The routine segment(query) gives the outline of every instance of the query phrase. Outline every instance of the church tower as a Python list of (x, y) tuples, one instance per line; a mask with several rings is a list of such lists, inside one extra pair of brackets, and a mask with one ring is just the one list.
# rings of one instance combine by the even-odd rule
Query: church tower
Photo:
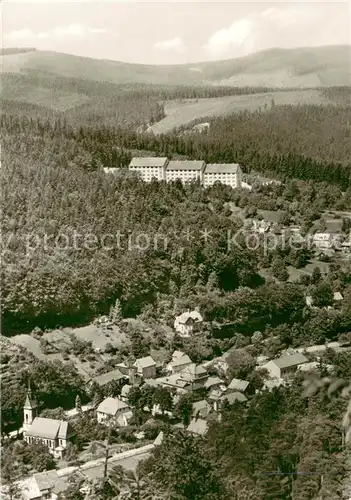
[(30, 385), (30, 380), (28, 383), (28, 388), (25, 402), (23, 410), (24, 410), (24, 414), (23, 429), (25, 431), (29, 429), (33, 422), (33, 421), (37, 415), (37, 409), (38, 407), (37, 402), (32, 395), (32, 393)]

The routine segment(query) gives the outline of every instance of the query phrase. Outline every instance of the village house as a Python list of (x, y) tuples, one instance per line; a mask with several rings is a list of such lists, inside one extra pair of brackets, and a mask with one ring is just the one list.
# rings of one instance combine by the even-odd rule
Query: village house
[(188, 311), (183, 313), (175, 318), (174, 325), (175, 330), (180, 336), (185, 337), (189, 337), (193, 334), (200, 331), (202, 327), (203, 323), (203, 319), (201, 315), (198, 311), (194, 310), (195, 311)]
[(193, 408), (192, 415), (195, 418), (199, 418), (206, 419), (212, 411), (212, 407), (206, 400), (202, 400), (193, 403), (192, 408)]
[(225, 388), (227, 388), (226, 387), (223, 380), (220, 378), (216, 376), (211, 376), (210, 378), (209, 376), (204, 385), (204, 387), (209, 390), (210, 390), (218, 388), (222, 386)]
[(24, 500), (33, 500), (46, 499), (55, 500), (59, 498), (61, 493), (68, 489), (69, 483), (66, 477), (60, 477), (57, 470), (51, 470), (39, 473), (36, 473), (29, 477), (18, 483), (19, 488), (21, 492), (21, 498)]
[(73, 429), (67, 421), (47, 418), (37, 416), (38, 406), (36, 401), (32, 396), (31, 391), (29, 387), (24, 405), (23, 438), (28, 444), (35, 443), (42, 443), (55, 458), (63, 458), (68, 442), (73, 441), (75, 436)]
[(236, 391), (244, 393), (249, 385), (250, 383), (249, 381), (233, 378), (228, 386), (227, 391)]
[(175, 351), (172, 356), (172, 360), (168, 364), (166, 368), (166, 371), (172, 374), (181, 372), (183, 369), (192, 364), (192, 360), (189, 357), (189, 356), (179, 351)]
[(236, 402), (238, 402), (243, 403), (247, 401), (247, 399), (245, 395), (240, 392), (227, 392), (223, 393), (212, 393), (210, 400), (212, 402), (214, 411), (218, 412), (221, 411), (222, 406), (226, 400), (230, 405)]
[(202, 184), (203, 180), (203, 173), (205, 166), (205, 162), (196, 160), (173, 160), (169, 161), (166, 167), (166, 178), (167, 182), (179, 180), (183, 183), (199, 180)]
[(205, 436), (208, 431), (209, 426), (206, 420), (200, 418), (196, 419), (192, 419), (189, 425), (186, 430), (190, 433), (199, 436)]
[(134, 366), (136, 367), (137, 371), (137, 375), (138, 375), (144, 379), (148, 379), (155, 378), (156, 376), (156, 363), (154, 359), (150, 356), (140, 358), (135, 361)]
[(239, 164), (207, 164), (204, 170), (203, 177), (203, 183), (204, 187), (212, 186), (216, 182), (220, 182), (233, 188), (240, 188), (242, 181), (242, 172), (241, 168)]
[(329, 250), (337, 248), (341, 248), (342, 240), (343, 238), (341, 233), (323, 232), (316, 232), (313, 236), (313, 243), (315, 247), (319, 250)]
[(267, 370), (271, 378), (280, 379), (287, 381), (293, 376), (296, 371), (298, 366), (309, 361), (302, 353), (295, 353), (295, 354), (283, 356), (270, 361), (262, 366), (262, 368)]
[(133, 158), (129, 165), (129, 170), (138, 173), (142, 179), (146, 182), (151, 182), (152, 178), (160, 181), (167, 179), (165, 173), (166, 171), (166, 167), (168, 163), (168, 159), (165, 157), (143, 157), (141, 158)]
[(133, 414), (130, 409), (127, 403), (118, 398), (108, 397), (102, 401), (99, 405), (97, 409), (97, 419), (99, 423), (105, 423), (112, 422), (113, 425), (124, 426), (128, 426), (128, 421), (132, 418)]
[(190, 383), (194, 391), (204, 386), (208, 378), (208, 374), (205, 368), (200, 365), (196, 365), (194, 362), (182, 370), (180, 374), (180, 378)]
[(120, 369), (115, 369), (103, 374), (93, 377), (90, 381), (90, 385), (95, 383), (101, 387), (105, 386), (107, 384), (112, 381), (118, 381), (128, 377), (127, 376), (121, 373)]

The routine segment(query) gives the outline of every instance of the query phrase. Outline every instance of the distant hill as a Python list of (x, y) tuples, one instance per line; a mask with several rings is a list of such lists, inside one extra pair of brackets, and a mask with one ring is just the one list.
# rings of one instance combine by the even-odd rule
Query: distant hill
[(3, 73), (30, 73), (35, 71), (68, 77), (123, 84), (129, 83), (187, 85), (222, 85), (231, 86), (304, 87), (337, 86), (351, 85), (350, 46), (327, 46), (290, 49), (271, 49), (234, 59), (193, 64), (164, 66), (135, 64), (106, 60), (95, 59), (54, 52), (23, 49), (4, 49), (1, 56), (2, 69)]

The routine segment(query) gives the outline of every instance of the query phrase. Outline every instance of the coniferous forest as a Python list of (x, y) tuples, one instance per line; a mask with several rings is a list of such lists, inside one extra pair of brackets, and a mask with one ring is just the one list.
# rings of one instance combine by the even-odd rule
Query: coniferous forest
[[(209, 131), (192, 134), (187, 127), (159, 137), (145, 132), (145, 125), (158, 121), (164, 116), (163, 101), (168, 99), (212, 97), (250, 90), (144, 87), (115, 91), (106, 84), (103, 100), (60, 111), (41, 105), (4, 99), (0, 121), (2, 140), (1, 192), (2, 232), (2, 264), (1, 268), (3, 333), (8, 336), (31, 331), (36, 327), (47, 329), (88, 324), (97, 316), (108, 313), (119, 298), (123, 317), (149, 316), (155, 320), (176, 303), (184, 308), (199, 306), (206, 321), (217, 323), (220, 339), (249, 338), (258, 331), (270, 339), (279, 339), (281, 348), (336, 340), (351, 330), (350, 266), (334, 264), (322, 285), (342, 290), (346, 299), (337, 311), (306, 309), (306, 283), (265, 279), (261, 270), (275, 263), (300, 267), (312, 257), (308, 249), (272, 249), (267, 256), (262, 250), (228, 245), (228, 237), (244, 225), (228, 207), (232, 205), (244, 210), (279, 210), (308, 230), (324, 210), (351, 211), (351, 184), (350, 141), (351, 107), (345, 98), (349, 89), (331, 89), (327, 92), (342, 99), (338, 106), (275, 106), (255, 112), (244, 112), (212, 119)], [(181, 433), (177, 437), (165, 430), (165, 441), (144, 467), (152, 472), (153, 486), (173, 499), (242, 500), (341, 500), (348, 451), (341, 440), (340, 422), (346, 406), (344, 400), (321, 391), (309, 398), (302, 398), (302, 376), (290, 387), (255, 393), (247, 410), (236, 404), (224, 408), (221, 422), (213, 423), (206, 438), (198, 440)], [(145, 183), (129, 174), (127, 167), (133, 155), (197, 159), (215, 163), (240, 163), (246, 176), (256, 172), (283, 182), (256, 188), (251, 192), (218, 185), (205, 189), (197, 184), (155, 182)], [(85, 398), (84, 385), (72, 367), (65, 388), (47, 385), (40, 373), (59, 379), (59, 369), (32, 364), (45, 401), (63, 401), (74, 389)], [(6, 387), (3, 409), (7, 420), (18, 421), (24, 380)], [(338, 378), (351, 378), (349, 353), (326, 353), (323, 362), (335, 364)], [(100, 83), (71, 81), (71, 93), (80, 84), (90, 96), (97, 94)], [(106, 175), (102, 167), (119, 167), (119, 175)], [(143, 234), (153, 243), (144, 246), (137, 237)], [(244, 369), (237, 378), (248, 376)], [(106, 238), (113, 243), (107, 249)], [(271, 474), (276, 470), (287, 474)]]

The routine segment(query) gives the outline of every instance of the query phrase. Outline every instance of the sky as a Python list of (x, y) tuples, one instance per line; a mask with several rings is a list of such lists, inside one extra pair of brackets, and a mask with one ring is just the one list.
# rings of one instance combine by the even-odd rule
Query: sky
[(127, 0), (121, 1), (103, 0), (91, 2), (84, 0), (58, 1), (43, 0), (35, 2), (31, 1), (2, 0), (2, 47), (35, 47), (40, 50), (51, 50), (96, 58), (117, 60), (134, 63), (159, 64), (177, 64), (240, 57), (257, 51), (275, 47), (290, 48), (294, 47), (345, 44), (351, 44), (351, 1), (297, 1), (293, 3), (282, 0), (276, 2), (198, 1), (167, 0), (154, 2)]

